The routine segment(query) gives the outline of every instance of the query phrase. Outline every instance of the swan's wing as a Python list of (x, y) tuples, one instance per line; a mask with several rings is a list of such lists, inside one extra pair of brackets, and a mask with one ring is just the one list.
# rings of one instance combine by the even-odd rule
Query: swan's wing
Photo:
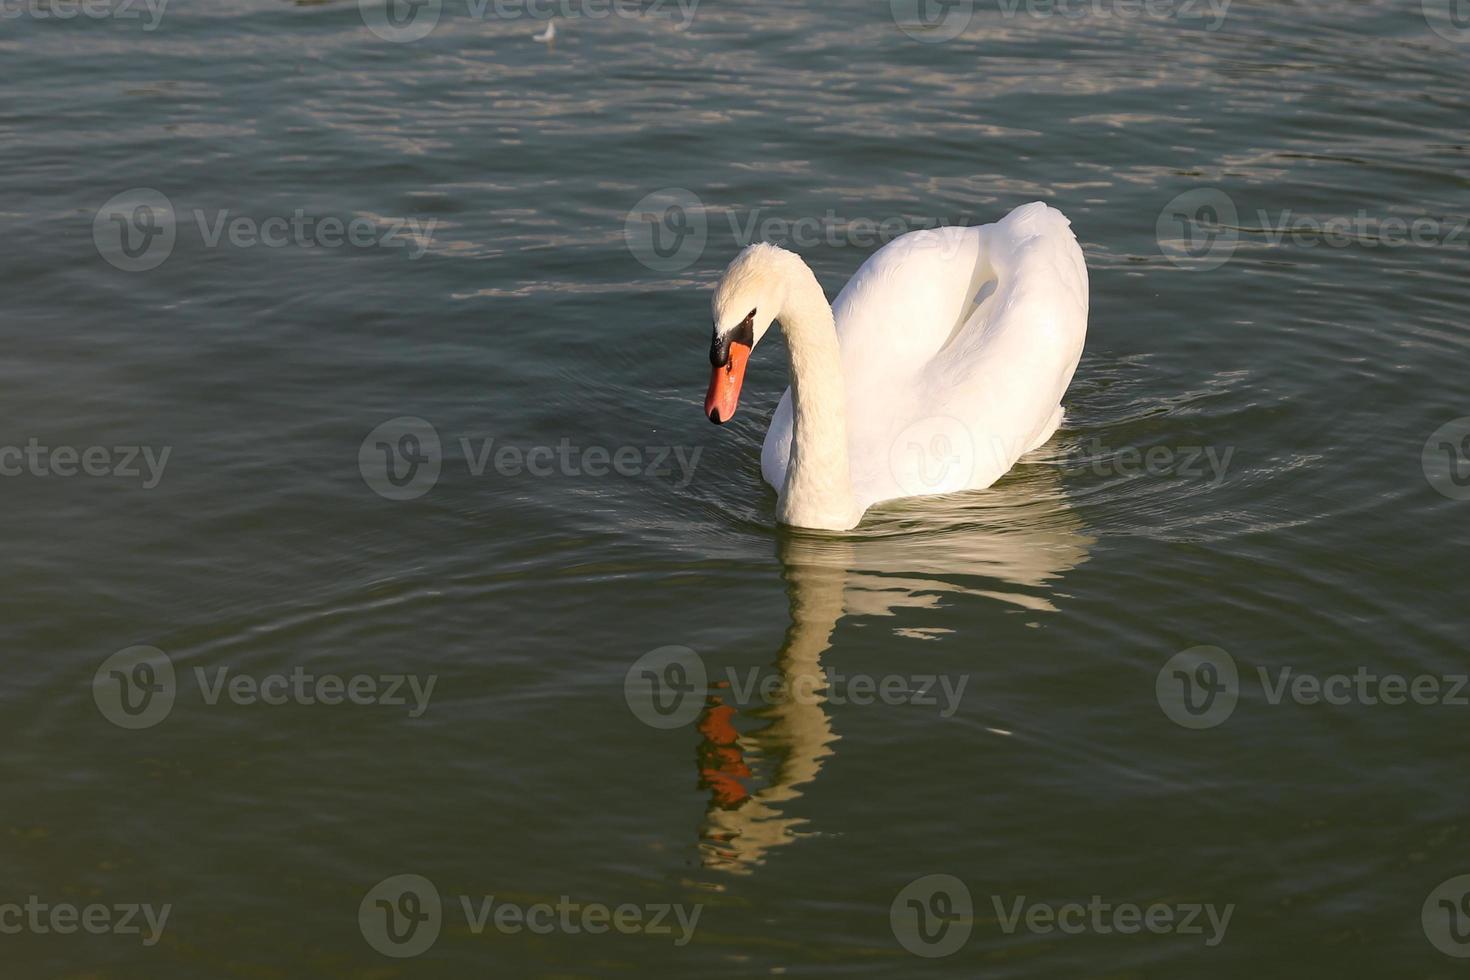
[(761, 469), (764, 480), (779, 492), (783, 484), (790, 455), (793, 430), (793, 415), (792, 392), (789, 386), (784, 393), (771, 419), (761, 452)]
[[(983, 301), (969, 312), (964, 324), (928, 366), (936, 381), (947, 380), (951, 385), (962, 386), (975, 371), (996, 366), (1000, 362), (993, 347), (1002, 341), (1015, 341), (1011, 352), (1018, 355), (1057, 355), (1080, 350), (1085, 334), (1088, 305), (1088, 277), (1083, 256), (1067, 219), (1061, 212), (1040, 202), (1016, 208), (999, 222), (979, 229), (983, 235)], [(1022, 360), (1022, 366), (1036, 366)]]
[[(908, 247), (884, 259), (894, 265), (854, 295), (850, 319), (862, 333), (842, 334), (846, 369), (849, 336), (862, 335), (863, 347), (879, 353), (861, 354), (847, 375), (864, 379), (848, 391), (850, 417), (859, 421), (850, 431), (855, 490), (863, 506), (897, 497), (987, 487), (1007, 471), (1053, 423), (1081, 353), (1086, 328), (1088, 291), (1086, 267), (1067, 219), (1057, 210), (1036, 202), (1017, 208), (995, 225), (917, 233), (895, 241)], [(882, 347), (873, 309), (899, 323), (898, 342)], [(880, 394), (859, 397), (861, 389)]]
[(1083, 256), (1064, 214), (1044, 204), (1036, 203), (1018, 208), (1001, 221), (983, 229), (985, 262), (994, 285), (954, 337), (925, 368), (924, 387), (933, 393), (930, 412), (959, 419), (968, 427), (973, 463), (969, 486), (988, 487), (1054, 428), (1060, 401), (1071, 381), (1083, 349), (1089, 305), (1087, 272)]
[(846, 371), (869, 379), (922, 368), (949, 342), (974, 306), (976, 294), (986, 279), (982, 248), (982, 227), (947, 227), (907, 233), (884, 246), (867, 259), (834, 301), (833, 310)]

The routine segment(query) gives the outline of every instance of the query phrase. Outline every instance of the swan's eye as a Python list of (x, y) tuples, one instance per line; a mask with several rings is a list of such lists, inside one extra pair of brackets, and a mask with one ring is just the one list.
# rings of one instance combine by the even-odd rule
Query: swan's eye
[(757, 310), (753, 310), (737, 327), (722, 336), (716, 324), (710, 352), (710, 361), (713, 367), (723, 367), (728, 363), (730, 343), (737, 342), (748, 348), (753, 347), (753, 321)]
[(735, 328), (730, 334), (727, 342), (736, 342), (742, 344), (748, 348), (753, 346), (753, 319), (755, 315), (754, 309), (740, 325)]

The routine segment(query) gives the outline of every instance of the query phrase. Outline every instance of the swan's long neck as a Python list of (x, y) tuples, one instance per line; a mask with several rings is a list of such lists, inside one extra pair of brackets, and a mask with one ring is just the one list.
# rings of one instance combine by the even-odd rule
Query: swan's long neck
[(791, 366), (794, 424), (791, 456), (778, 501), (778, 517), (784, 524), (815, 529), (846, 530), (856, 525), (861, 516), (852, 489), (846, 421), (846, 395), (833, 313), (815, 276), (803, 262), (796, 258), (789, 273), (786, 301), (778, 318), (786, 337)]

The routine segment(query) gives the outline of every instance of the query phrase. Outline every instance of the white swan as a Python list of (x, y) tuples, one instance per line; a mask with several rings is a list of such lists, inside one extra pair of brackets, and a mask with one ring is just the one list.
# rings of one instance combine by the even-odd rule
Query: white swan
[(762, 453), (762, 476), (778, 491), (777, 518), (783, 524), (822, 530), (851, 530), (869, 507), (884, 500), (989, 487), (1024, 454), (1049, 440), (1062, 419), (1061, 403), (1083, 349), (1089, 301), (1086, 265), (1066, 217), (1043, 203), (1020, 206), (994, 225), (918, 231), (899, 237), (868, 258), (830, 307), (819, 282), (799, 256), (767, 243), (747, 247), (728, 267), (713, 296), (712, 376), (704, 412), (719, 425), (735, 412), (748, 357), (773, 322), (779, 321), (786, 336), (792, 380), (770, 423)]
[(555, 22), (554, 20), (548, 20), (544, 31), (533, 36), (533, 40), (542, 42), (551, 43), (555, 41), (557, 33)]

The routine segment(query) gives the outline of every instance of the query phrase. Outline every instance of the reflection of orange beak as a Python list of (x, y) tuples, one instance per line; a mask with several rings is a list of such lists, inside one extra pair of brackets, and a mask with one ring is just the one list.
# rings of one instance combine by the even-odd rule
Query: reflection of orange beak
[(746, 366), (752, 347), (733, 340), (729, 346), (728, 360), (725, 365), (713, 368), (705, 403), (705, 412), (713, 423), (722, 424), (732, 418), (737, 406)]

